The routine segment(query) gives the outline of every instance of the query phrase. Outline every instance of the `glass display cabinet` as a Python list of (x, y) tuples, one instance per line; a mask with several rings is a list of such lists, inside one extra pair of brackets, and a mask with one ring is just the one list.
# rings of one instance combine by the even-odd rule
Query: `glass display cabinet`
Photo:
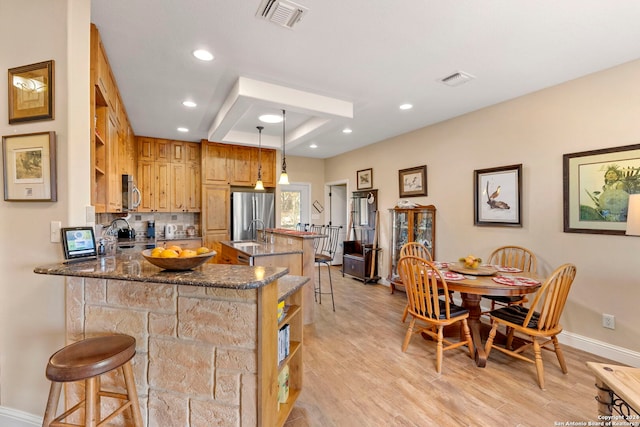
[(390, 258), (389, 275), (388, 280), (390, 283), (392, 294), (398, 286), (403, 286), (397, 270), (400, 252), (403, 245), (409, 242), (418, 242), (423, 244), (429, 251), (433, 259), (435, 259), (435, 224), (436, 220), (435, 216), (436, 210), (435, 206), (431, 205), (427, 206), (420, 206), (412, 208), (403, 208), (397, 207), (389, 210), (391, 219), (390, 236), (391, 234), (390, 249)]

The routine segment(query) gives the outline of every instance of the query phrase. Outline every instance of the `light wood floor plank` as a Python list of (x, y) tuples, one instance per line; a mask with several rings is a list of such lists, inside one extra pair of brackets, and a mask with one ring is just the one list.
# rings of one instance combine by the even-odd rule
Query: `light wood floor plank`
[[(607, 362), (611, 361), (563, 345), (569, 373), (563, 376), (554, 353), (543, 351), (546, 390), (540, 390), (537, 384), (535, 366), (495, 351), (491, 353), (486, 368), (477, 368), (464, 347), (444, 352), (442, 374), (435, 373), (435, 343), (422, 339), (418, 334), (412, 338), (406, 353), (402, 353), (401, 346), (408, 324), (399, 321), (406, 303), (406, 295), (400, 291), (390, 295), (388, 286), (365, 284), (348, 277), (342, 278), (339, 268), (332, 267), (336, 312), (332, 311), (330, 296), (323, 295), (323, 305), (315, 304), (316, 319), (314, 324), (305, 327), (303, 391), (285, 427), (398, 426), (554, 426), (554, 422), (597, 421), (594, 378), (585, 365), (586, 361)], [(329, 285), (325, 267), (322, 273), (323, 285)]]

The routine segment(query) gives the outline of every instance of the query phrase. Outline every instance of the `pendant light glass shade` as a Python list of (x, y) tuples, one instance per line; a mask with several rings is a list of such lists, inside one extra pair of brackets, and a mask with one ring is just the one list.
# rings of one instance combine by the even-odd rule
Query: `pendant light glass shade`
[(282, 137), (282, 171), (279, 180), (279, 184), (284, 185), (289, 185), (288, 175), (286, 169), (286, 164), (285, 141), (285, 111), (283, 108), (282, 113), (282, 118), (283, 118), (282, 122), (283, 126)]
[(255, 190), (264, 190), (264, 186), (262, 181), (261, 172), (261, 136), (262, 130), (265, 128), (262, 126), (257, 126), (257, 128), (259, 132), (259, 142), (258, 163), (258, 172), (257, 179), (255, 187)]

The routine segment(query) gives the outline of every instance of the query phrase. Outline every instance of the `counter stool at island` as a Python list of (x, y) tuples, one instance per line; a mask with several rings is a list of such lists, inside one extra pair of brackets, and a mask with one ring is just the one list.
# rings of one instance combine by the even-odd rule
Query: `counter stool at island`
[[(52, 383), (43, 422), (43, 427), (51, 427), (71, 425), (62, 421), (78, 410), (84, 407), (85, 417), (84, 422), (81, 426), (94, 427), (107, 422), (131, 407), (133, 423), (135, 427), (143, 427), (138, 397), (136, 390), (131, 361), (136, 352), (135, 348), (136, 342), (134, 338), (127, 335), (118, 334), (86, 339), (69, 345), (54, 353), (49, 360), (46, 370), (46, 376)], [(83, 400), (59, 416), (55, 417), (63, 383), (85, 380), (85, 395)], [(126, 387), (126, 394), (102, 390), (100, 376), (118, 368), (122, 368)], [(122, 404), (113, 412), (102, 420), (100, 413), (101, 397), (105, 397), (123, 400)]]

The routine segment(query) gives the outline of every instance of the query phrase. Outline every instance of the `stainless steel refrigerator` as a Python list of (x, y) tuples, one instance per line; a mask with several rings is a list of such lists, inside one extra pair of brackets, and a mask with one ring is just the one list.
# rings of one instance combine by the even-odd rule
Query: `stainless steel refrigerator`
[(263, 226), (261, 222), (255, 222), (251, 224), (253, 220), (261, 220), (264, 224), (264, 228), (274, 228), (275, 222), (275, 205), (273, 193), (245, 192), (231, 192), (231, 232), (232, 240), (250, 240), (257, 236), (255, 232), (256, 227), (261, 230)]

